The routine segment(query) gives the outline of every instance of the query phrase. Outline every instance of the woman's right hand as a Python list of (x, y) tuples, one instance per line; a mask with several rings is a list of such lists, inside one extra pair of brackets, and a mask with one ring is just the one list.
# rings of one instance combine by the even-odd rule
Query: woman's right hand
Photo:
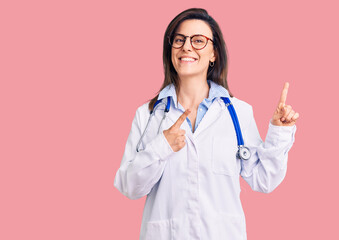
[(186, 118), (191, 112), (188, 108), (178, 119), (169, 129), (163, 131), (163, 133), (171, 147), (174, 152), (176, 152), (183, 148), (185, 145), (185, 130), (181, 129), (180, 128), (181, 124), (185, 121)]

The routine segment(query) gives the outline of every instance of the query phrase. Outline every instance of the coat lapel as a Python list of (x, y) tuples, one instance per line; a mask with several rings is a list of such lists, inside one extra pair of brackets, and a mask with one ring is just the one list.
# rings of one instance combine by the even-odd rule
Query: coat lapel
[[(172, 126), (178, 119), (183, 113), (179, 110), (173, 107), (172, 106), (168, 114), (168, 118), (170, 123), (169, 122), (168, 128)], [(180, 128), (186, 131), (186, 136), (193, 140), (193, 134), (189, 125), (187, 121), (186, 119), (182, 124)]]
[(194, 135), (194, 138), (197, 138), (200, 133), (207, 129), (210, 125), (214, 123), (224, 111), (225, 107), (225, 105), (220, 103), (220, 99), (215, 99), (204, 116), (199, 124), (198, 128), (195, 131), (193, 135)]

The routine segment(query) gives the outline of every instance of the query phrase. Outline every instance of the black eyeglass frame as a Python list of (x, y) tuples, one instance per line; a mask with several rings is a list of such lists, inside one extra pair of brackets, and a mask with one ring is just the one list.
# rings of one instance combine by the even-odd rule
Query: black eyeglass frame
[[(200, 34), (196, 34), (191, 36), (186, 36), (182, 34), (177, 33), (173, 35), (173, 40), (176, 35), (180, 35), (180, 36), (184, 37), (184, 41), (182, 46), (180, 47), (174, 47), (171, 43), (171, 36), (168, 36), (169, 42), (169, 43), (173, 48), (178, 49), (182, 48), (184, 45), (186, 41), (186, 38), (188, 37), (190, 38), (190, 42), (193, 49), (194, 48), (196, 50), (200, 50), (206, 47), (209, 39), (214, 45), (214, 41), (210, 38), (204, 35)], [(201, 48), (195, 48), (192, 43), (192, 38), (196, 36), (200, 36), (205, 37), (207, 41), (206, 42), (205, 46)]]

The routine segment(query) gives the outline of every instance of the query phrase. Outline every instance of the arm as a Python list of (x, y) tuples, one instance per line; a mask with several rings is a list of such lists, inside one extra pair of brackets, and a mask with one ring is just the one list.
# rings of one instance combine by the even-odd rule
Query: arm
[(135, 116), (133, 120), (131, 129), (128, 137), (120, 167), (115, 175), (114, 185), (121, 193), (131, 199), (138, 199), (148, 194), (152, 188), (159, 180), (165, 168), (168, 156), (173, 153), (173, 152), (162, 131), (149, 142), (145, 144), (145, 149), (139, 152), (136, 152), (136, 147), (139, 140), (144, 129), (141, 129), (140, 118), (141, 107), (136, 112)]
[(252, 107), (251, 108), (251, 115), (249, 125), (244, 133), (246, 146), (250, 148), (252, 155), (250, 159), (246, 161), (241, 159), (241, 175), (243, 178), (251, 187), (255, 191), (267, 193), (272, 192), (283, 180), (286, 174), (287, 168), (288, 152), (294, 143), (296, 127), (295, 125), (291, 126), (275, 126), (270, 121), (268, 131), (266, 137), (265, 142), (262, 141), (254, 119)]

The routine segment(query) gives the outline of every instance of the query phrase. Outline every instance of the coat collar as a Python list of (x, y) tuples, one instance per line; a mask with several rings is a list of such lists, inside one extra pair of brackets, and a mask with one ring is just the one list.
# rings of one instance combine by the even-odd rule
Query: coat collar
[[(208, 98), (203, 99), (208, 107), (209, 107), (214, 100), (215, 98), (220, 97), (230, 97), (230, 96), (227, 90), (223, 87), (210, 80), (207, 80), (208, 84), (210, 87), (209, 94)], [(163, 89), (160, 92), (157, 100), (159, 100), (167, 97), (170, 96), (172, 100), (170, 105), (174, 105), (176, 109), (177, 107), (178, 109), (177, 101), (177, 97), (174, 84), (172, 83), (168, 85)]]

